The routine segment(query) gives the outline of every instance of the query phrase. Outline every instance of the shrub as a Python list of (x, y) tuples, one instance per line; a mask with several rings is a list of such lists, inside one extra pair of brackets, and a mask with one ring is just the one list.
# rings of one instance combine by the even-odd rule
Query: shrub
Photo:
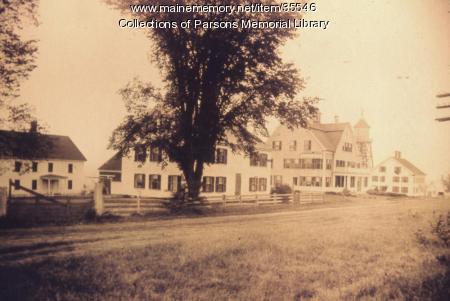
[(289, 185), (283, 184), (282, 185), (276, 186), (276, 187), (272, 189), (271, 193), (274, 194), (287, 194), (292, 193), (292, 189)]

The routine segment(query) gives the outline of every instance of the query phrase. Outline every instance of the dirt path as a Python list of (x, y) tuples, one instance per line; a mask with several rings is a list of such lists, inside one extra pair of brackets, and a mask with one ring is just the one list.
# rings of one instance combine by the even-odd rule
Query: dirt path
[(436, 214), (450, 210), (450, 201), (406, 199), (392, 200), (385, 199), (367, 200), (354, 199), (344, 206), (330, 206), (322, 208), (313, 208), (301, 211), (293, 211), (246, 215), (192, 218), (184, 218), (165, 220), (157, 220), (103, 224), (80, 225), (65, 227), (48, 227), (0, 231), (0, 261), (4, 263), (24, 263), (30, 261), (39, 261), (54, 257), (96, 254), (126, 247), (141, 247), (149, 244), (166, 243), (176, 243), (182, 241), (191, 241), (200, 240), (211, 233), (234, 232), (238, 235), (244, 231), (258, 231), (258, 225), (263, 224), (276, 226), (281, 224), (285, 226), (292, 225), (292, 229), (322, 226), (337, 227), (348, 225), (352, 220), (380, 216), (388, 219), (389, 215), (397, 216), (412, 214)]

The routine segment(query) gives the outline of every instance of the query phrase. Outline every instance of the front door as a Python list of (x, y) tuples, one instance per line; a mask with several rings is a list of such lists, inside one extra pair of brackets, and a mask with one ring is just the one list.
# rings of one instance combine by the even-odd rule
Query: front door
[(235, 195), (240, 195), (241, 193), (241, 174), (239, 173), (236, 174), (235, 183)]

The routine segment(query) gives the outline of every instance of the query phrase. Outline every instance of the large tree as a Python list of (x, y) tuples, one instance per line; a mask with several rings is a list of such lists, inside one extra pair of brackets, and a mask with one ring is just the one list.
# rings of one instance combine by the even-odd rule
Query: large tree
[[(283, 61), (279, 50), (285, 42), (295, 36), (295, 29), (246, 29), (241, 27), (229, 29), (193, 28), (157, 28), (149, 29), (147, 33), (152, 45), (154, 62), (159, 66), (165, 86), (160, 92), (150, 84), (135, 80), (120, 91), (126, 103), (127, 115), (111, 136), (111, 147), (125, 154), (137, 146), (163, 149), (164, 159), (176, 162), (183, 173), (187, 183), (190, 197), (195, 198), (199, 195), (204, 165), (214, 163), (214, 156), (217, 145), (227, 145), (234, 151), (250, 154), (255, 152), (255, 145), (260, 141), (259, 137), (267, 135), (266, 121), (270, 117), (274, 117), (289, 127), (306, 126), (308, 120), (316, 111), (314, 105), (315, 99), (298, 99), (297, 94), (303, 87), (304, 82), (294, 66)], [(232, 21), (244, 18), (262, 21), (286, 19), (296, 17), (294, 13), (238, 14), (162, 13), (158, 12), (134, 15), (142, 20), (164, 20), (178, 23), (184, 20), (199, 20), (211, 22)], [(126, 13), (130, 13), (130, 5), (141, 2), (133, 0), (107, 0)], [(159, 1), (159, 3), (188, 5), (199, 4), (192, 0), (178, 1)], [(224, 4), (223, 1), (205, 1), (201, 4)], [(241, 4), (242, 1), (232, 0), (225, 4)], [(264, 3), (275, 3), (269, 0)]]

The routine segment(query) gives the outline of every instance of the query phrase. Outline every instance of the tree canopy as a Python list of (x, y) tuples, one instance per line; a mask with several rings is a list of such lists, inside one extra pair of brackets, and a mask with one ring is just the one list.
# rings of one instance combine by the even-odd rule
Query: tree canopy
[[(120, 91), (126, 103), (127, 115), (111, 136), (111, 147), (125, 154), (138, 145), (162, 149), (166, 158), (176, 162), (185, 176), (191, 197), (198, 197), (204, 164), (214, 163), (214, 153), (219, 144), (247, 154), (255, 152), (255, 147), (261, 136), (267, 136), (267, 118), (273, 117), (289, 127), (306, 126), (309, 118), (317, 111), (314, 105), (316, 99), (310, 98), (299, 100), (296, 94), (304, 88), (304, 82), (294, 65), (284, 62), (280, 51), (285, 42), (296, 35), (295, 29), (252, 29), (239, 27), (230, 29), (210, 28), (159, 28), (149, 29), (147, 33), (152, 45), (154, 62), (160, 67), (165, 85), (161, 92), (149, 84), (135, 79)], [(193, 12), (185, 13), (156, 12), (134, 15), (142, 20), (161, 20), (175, 22), (186, 20), (201, 20), (209, 22), (230, 21), (243, 18), (262, 20), (278, 20), (296, 17), (294, 13), (237, 14), (217, 13), (202, 14)], [(129, 6), (140, 2), (132, 0), (107, 0), (125, 13), (130, 13)], [(179, 1), (159, 1), (165, 4), (196, 4), (194, 0)], [(205, 1), (205, 4), (222, 4), (222, 1)], [(243, 1), (234, 0), (226, 4), (239, 4)]]

